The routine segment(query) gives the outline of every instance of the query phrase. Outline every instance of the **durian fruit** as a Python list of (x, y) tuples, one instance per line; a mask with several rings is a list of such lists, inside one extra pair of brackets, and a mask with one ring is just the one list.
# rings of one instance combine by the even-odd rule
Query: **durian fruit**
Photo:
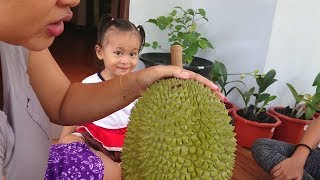
[(230, 118), (227, 114), (224, 104), (219, 101), (218, 97), (206, 87), (192, 80), (184, 80), (172, 78), (170, 79), (160, 80), (149, 87), (135, 105), (131, 114), (122, 154), (123, 168), (123, 175), (126, 180), (150, 180), (154, 179), (158, 180), (183, 179), (209, 179), (226, 180), (231, 178), (235, 159), (236, 141), (234, 137), (233, 127), (229, 124)]

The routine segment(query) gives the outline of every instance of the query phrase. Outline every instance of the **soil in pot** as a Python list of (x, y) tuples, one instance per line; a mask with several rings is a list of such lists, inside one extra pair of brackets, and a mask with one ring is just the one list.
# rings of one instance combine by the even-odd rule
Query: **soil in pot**
[(241, 109), (237, 111), (238, 115), (248, 120), (260, 123), (269, 123), (271, 124), (276, 122), (276, 120), (272, 117), (271, 117), (266, 114), (266, 110), (264, 108), (263, 110), (259, 115), (255, 115), (254, 112), (254, 106), (252, 105), (248, 107), (247, 111), (243, 110), (245, 109)]
[[(274, 109), (275, 111), (279, 113), (292, 118), (297, 118), (293, 116), (295, 115), (294, 114), (297, 112), (295, 109), (294, 113), (292, 113), (293, 109), (288, 106), (282, 109)], [(298, 119), (303, 120), (307, 121), (305, 119), (305, 114), (303, 114), (301, 118)]]

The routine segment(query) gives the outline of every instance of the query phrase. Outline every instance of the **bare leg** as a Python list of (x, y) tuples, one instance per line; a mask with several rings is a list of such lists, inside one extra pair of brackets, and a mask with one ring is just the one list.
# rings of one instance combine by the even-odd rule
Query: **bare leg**
[(59, 143), (62, 144), (66, 144), (74, 142), (81, 142), (85, 143), (84, 139), (83, 138), (73, 134), (69, 134), (67, 135), (66, 135), (63, 137), (59, 139)]
[(104, 165), (104, 180), (121, 180), (121, 166), (119, 164), (121, 163), (117, 163), (112, 160), (104, 154), (102, 152), (98, 151), (95, 150), (91, 148), (91, 149), (102, 161)]

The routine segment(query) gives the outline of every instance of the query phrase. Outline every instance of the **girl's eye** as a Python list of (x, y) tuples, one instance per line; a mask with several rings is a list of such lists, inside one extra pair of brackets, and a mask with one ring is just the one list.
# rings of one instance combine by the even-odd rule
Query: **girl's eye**
[(118, 51), (116, 51), (115, 54), (118, 55), (122, 55), (122, 52)]
[(134, 56), (133, 57), (137, 55), (137, 53), (133, 52), (135, 53), (130, 53), (130, 56)]

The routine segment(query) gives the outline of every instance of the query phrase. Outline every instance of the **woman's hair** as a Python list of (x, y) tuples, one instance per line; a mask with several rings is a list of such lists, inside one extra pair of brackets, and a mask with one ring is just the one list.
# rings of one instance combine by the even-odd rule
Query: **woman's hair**
[(145, 32), (142, 26), (140, 25), (136, 27), (134, 24), (127, 20), (121, 19), (114, 19), (109, 15), (103, 15), (100, 20), (97, 36), (97, 45), (102, 46), (102, 44), (104, 37), (106, 33), (110, 28), (114, 28), (121, 31), (135, 31), (139, 32), (141, 39), (141, 44), (139, 48), (139, 52), (141, 51), (144, 45), (145, 41)]

